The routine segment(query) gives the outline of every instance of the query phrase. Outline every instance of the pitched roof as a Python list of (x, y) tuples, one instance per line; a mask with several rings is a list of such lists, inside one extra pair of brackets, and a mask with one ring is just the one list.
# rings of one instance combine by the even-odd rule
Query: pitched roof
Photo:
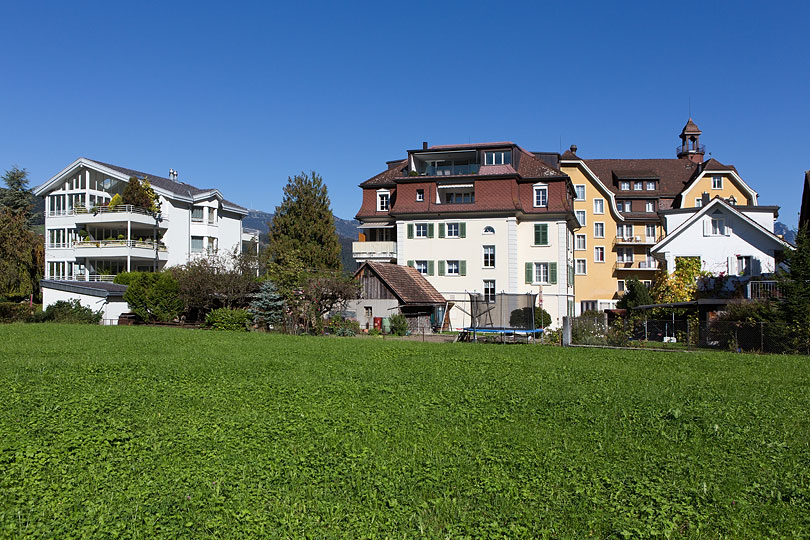
[(407, 159), (402, 159), (404, 160), (389, 162), (388, 165), (388, 169), (376, 175), (361, 183), (359, 187), (389, 186), (394, 185), (394, 178), (402, 175), (402, 169), (407, 165), (408, 161)]
[(391, 290), (403, 304), (444, 304), (446, 300), (425, 277), (414, 268), (388, 263), (373, 262), (369, 261), (363, 264), (354, 275), (358, 276), (366, 268), (371, 269)]
[(622, 178), (659, 178), (659, 183), (657, 194), (665, 196), (675, 196), (680, 193), (685, 186), (700, 170), (700, 166), (687, 159), (669, 158), (660, 159), (589, 159), (583, 160), (587, 165), (612, 192), (619, 193), (615, 180)]
[(127, 289), (126, 285), (104, 282), (71, 281), (65, 280), (48, 280), (44, 279), (40, 281), (41, 287), (56, 290), (105, 298), (112, 297), (122, 297)]
[(681, 134), (701, 134), (702, 132), (698, 127), (693, 121), (691, 117), (690, 117), (682, 130)]
[[(156, 175), (103, 162), (97, 160), (87, 159), (128, 176), (137, 178), (141, 180), (148, 177), (149, 183), (159, 188), (177, 195), (192, 198), (201, 194), (214, 191), (219, 191), (214, 188), (203, 189), (181, 182), (176, 181)], [(223, 203), (241, 210), (247, 210), (247, 209), (230, 201), (223, 199)]]

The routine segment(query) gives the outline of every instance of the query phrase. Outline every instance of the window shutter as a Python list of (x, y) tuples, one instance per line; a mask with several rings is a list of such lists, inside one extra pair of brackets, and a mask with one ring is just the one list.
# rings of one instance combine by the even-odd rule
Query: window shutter
[(412, 239), (414, 236), (414, 225), (412, 224), (408, 224), (407, 227), (407, 237), (408, 239)]
[(433, 260), (429, 260), (428, 263), (428, 275), (433, 276), (434, 274), (434, 262)]
[(414, 267), (414, 260), (408, 260), (407, 262), (407, 266), (410, 267)]
[(548, 225), (546, 224), (542, 224), (541, 227), (541, 245), (547, 245), (549, 244), (548, 237)]
[(459, 263), (460, 271), (460, 275), (462, 276), (466, 276), (466, 260), (461, 260)]
[(736, 256), (732, 256), (727, 258), (727, 274), (730, 275), (737, 275), (737, 267), (736, 269), (737, 263)]
[(530, 285), (533, 281), (533, 263), (529, 262), (525, 263), (525, 282)]
[(549, 265), (549, 283), (552, 284), (557, 284), (557, 263), (555, 262), (550, 262)]
[(535, 224), (534, 227), (534, 245), (541, 245), (541, 225), (539, 224)]
[(428, 229), (428, 238), (433, 238), (434, 236), (434, 225), (433, 223), (429, 223), (427, 227)]
[(439, 226), (438, 233), (438, 237), (440, 238), (444, 238), (445, 236), (445, 224), (443, 223), (439, 223), (438, 228)]
[(465, 238), (466, 236), (466, 224), (467, 223), (463, 222), (459, 224), (459, 234), (460, 238)]
[(711, 231), (711, 220), (709, 219), (704, 219), (703, 222), (703, 236), (709, 236)]
[(443, 260), (439, 260), (438, 263), (438, 275), (440, 276), (444, 276), (445, 274), (445, 261)]

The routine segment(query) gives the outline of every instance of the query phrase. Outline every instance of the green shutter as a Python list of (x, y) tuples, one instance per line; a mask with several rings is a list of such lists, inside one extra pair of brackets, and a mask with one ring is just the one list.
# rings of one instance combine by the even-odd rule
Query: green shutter
[(459, 234), (460, 238), (465, 238), (466, 236), (466, 223), (462, 222), (459, 226)]
[(533, 263), (529, 262), (525, 263), (525, 282), (530, 285), (533, 281)]
[(466, 276), (466, 260), (461, 260), (459, 264), (460, 268), (460, 275), (462, 276)]
[(429, 260), (428, 263), (428, 274), (429, 276), (433, 276), (434, 274), (434, 262), (433, 260)]
[(534, 227), (534, 245), (541, 245), (541, 225), (539, 224), (535, 224)]
[(541, 245), (549, 245), (548, 236), (548, 225), (546, 224), (542, 224), (541, 227)]
[(555, 262), (550, 262), (549, 265), (549, 283), (552, 284), (557, 284), (557, 263)]
[(443, 223), (439, 223), (439, 227), (438, 236), (440, 238), (444, 238), (445, 236), (445, 224)]
[[(412, 224), (408, 224), (407, 227), (407, 238), (411, 240), (414, 236), (414, 225)], [(409, 266), (413, 266), (411, 265), (409, 264)]]
[(414, 267), (414, 260), (408, 260), (407, 262), (407, 266), (410, 267)]
[(428, 238), (433, 238), (434, 236), (434, 225), (433, 223), (429, 223), (427, 227), (428, 229)]
[(438, 275), (440, 276), (444, 276), (445, 274), (445, 262), (444, 260), (440, 260), (439, 262), (438, 260)]

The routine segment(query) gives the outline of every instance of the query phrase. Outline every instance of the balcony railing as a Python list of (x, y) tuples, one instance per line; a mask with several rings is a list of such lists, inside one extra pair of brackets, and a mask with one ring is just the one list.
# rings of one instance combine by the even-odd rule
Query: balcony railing
[(618, 236), (614, 238), (613, 245), (654, 245), (660, 238), (645, 236), (623, 237)]
[(480, 168), (480, 164), (467, 164), (465, 165), (427, 166), (423, 172), (420, 172), (420, 175), (433, 176), (464, 175), (471, 175), (478, 174)]
[(641, 261), (616, 262), (614, 266), (614, 270), (635, 270), (650, 271), (657, 270), (661, 267), (658, 261), (640, 260)]
[[(147, 241), (143, 240), (83, 240), (78, 242), (74, 243), (74, 247), (81, 248), (90, 248), (94, 247), (98, 248), (121, 247), (146, 248), (151, 249), (155, 249), (155, 244), (152, 240)], [(159, 251), (166, 251), (166, 245), (162, 242), (158, 242), (157, 245)]]
[(97, 282), (112, 282), (116, 276), (115, 275), (99, 274), (91, 274), (87, 275), (83, 274), (68, 275), (52, 276), (46, 279), (58, 281), (74, 281)]
[[(82, 206), (74, 208), (75, 214), (91, 214), (96, 215), (100, 214), (131, 213), (149, 216), (153, 216), (153, 212), (149, 209), (132, 205), (117, 205), (115, 206), (99, 206), (89, 209)], [(164, 214), (161, 214), (161, 221), (168, 221), (168, 217)]]
[(352, 257), (359, 260), (372, 259), (392, 259), (396, 258), (396, 242), (363, 242), (357, 241), (352, 243)]
[(745, 294), (746, 299), (756, 299), (781, 298), (782, 296), (781, 284), (776, 281), (749, 281), (746, 283)]
[(687, 153), (705, 153), (705, 145), (701, 144), (694, 147), (688, 143), (687, 145), (680, 145), (676, 146), (676, 155)]

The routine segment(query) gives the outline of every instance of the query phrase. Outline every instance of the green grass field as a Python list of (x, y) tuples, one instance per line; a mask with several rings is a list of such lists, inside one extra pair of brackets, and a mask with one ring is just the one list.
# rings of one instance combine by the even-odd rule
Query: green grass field
[(295, 337), (140, 327), (92, 327), (34, 324), (0, 327), (0, 536), (14, 538), (256, 538), (376, 538), (593, 537), (762, 538), (810, 536), (810, 375), (807, 357), (573, 349), (519, 345), (436, 344), (373, 339)]

